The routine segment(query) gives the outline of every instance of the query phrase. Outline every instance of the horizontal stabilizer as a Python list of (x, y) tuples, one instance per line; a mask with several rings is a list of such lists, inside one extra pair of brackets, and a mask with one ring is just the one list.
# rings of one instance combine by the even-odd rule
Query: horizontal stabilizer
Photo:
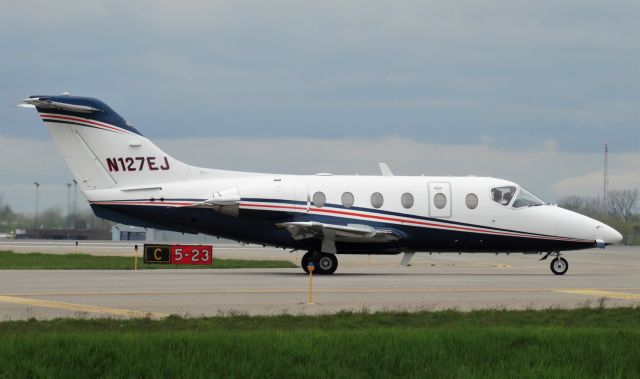
[(53, 101), (45, 97), (45, 98), (36, 97), (34, 98), (30, 98), (24, 99), (20, 106), (25, 107), (37, 107), (45, 109), (53, 109), (66, 111), (70, 112), (81, 113), (90, 113), (101, 112), (101, 110), (90, 106), (82, 105), (70, 104), (57, 101)]

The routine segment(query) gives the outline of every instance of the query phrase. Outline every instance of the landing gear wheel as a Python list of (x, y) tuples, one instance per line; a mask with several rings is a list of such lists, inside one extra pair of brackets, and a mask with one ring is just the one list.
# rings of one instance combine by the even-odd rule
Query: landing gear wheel
[(306, 252), (303, 256), (301, 260), (301, 265), (304, 272), (308, 274), (309, 273), (308, 266), (309, 262), (312, 261), (314, 262), (314, 266), (317, 266), (317, 259), (313, 259), (315, 258), (315, 253), (311, 252)]
[(560, 257), (558, 258), (554, 258), (551, 262), (550, 267), (552, 272), (556, 275), (561, 275), (565, 274), (568, 270), (569, 265), (566, 259)]
[(333, 254), (325, 253), (321, 253), (317, 261), (317, 270), (319, 274), (329, 275), (334, 273), (338, 266), (338, 262), (337, 257)]

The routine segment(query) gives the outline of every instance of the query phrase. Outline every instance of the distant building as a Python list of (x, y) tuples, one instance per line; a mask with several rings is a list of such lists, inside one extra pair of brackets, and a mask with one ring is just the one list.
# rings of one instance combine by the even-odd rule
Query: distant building
[(20, 232), (19, 234), (16, 230), (15, 239), (36, 239), (59, 240), (109, 240), (109, 232), (107, 231), (92, 230), (86, 229), (28, 229)]
[(215, 237), (202, 234), (192, 234), (169, 231), (125, 225), (123, 224), (117, 224), (111, 228), (112, 236), (112, 240), (117, 241), (154, 241), (173, 242), (196, 243), (212, 243), (218, 239)]
[[(146, 228), (125, 225), (123, 224), (118, 224), (113, 226), (111, 230), (112, 234), (112, 240), (117, 241), (145, 241), (148, 231)], [(148, 230), (151, 231), (151, 229)]]

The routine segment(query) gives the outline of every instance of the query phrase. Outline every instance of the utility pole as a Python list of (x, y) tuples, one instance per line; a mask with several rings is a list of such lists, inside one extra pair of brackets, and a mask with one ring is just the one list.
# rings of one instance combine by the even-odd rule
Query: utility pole
[(607, 212), (608, 207), (607, 202), (608, 186), (609, 182), (608, 175), (608, 145), (609, 144), (605, 143), (604, 148), (604, 159), (603, 192), (603, 209), (606, 214)]
[(38, 229), (38, 223), (39, 203), (39, 191), (40, 183), (36, 182), (34, 182), (35, 188), (36, 186), (35, 199), (35, 213), (34, 228), (37, 229)]

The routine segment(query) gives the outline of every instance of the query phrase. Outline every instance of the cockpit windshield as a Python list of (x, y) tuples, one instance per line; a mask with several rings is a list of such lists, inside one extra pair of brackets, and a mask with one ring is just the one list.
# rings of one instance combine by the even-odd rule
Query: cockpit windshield
[(516, 186), (506, 186), (504, 187), (499, 187), (491, 189), (492, 200), (502, 205), (506, 206), (510, 203), (516, 191)]
[(544, 202), (523, 188), (521, 187), (517, 197), (513, 204), (513, 208), (518, 208), (536, 206), (546, 204)]

